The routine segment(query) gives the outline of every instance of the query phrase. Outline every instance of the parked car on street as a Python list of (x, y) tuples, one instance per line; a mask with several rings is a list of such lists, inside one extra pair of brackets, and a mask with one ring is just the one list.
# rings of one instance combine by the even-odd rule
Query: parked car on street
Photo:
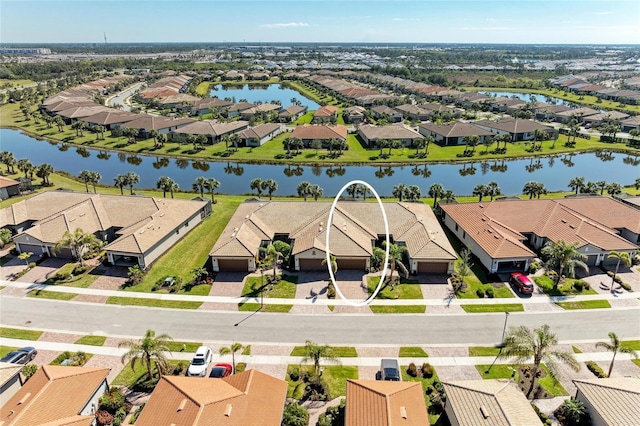
[(188, 368), (187, 372), (187, 376), (195, 376), (202, 377), (206, 376), (207, 371), (208, 367), (212, 360), (212, 351), (210, 347), (204, 346), (199, 346)]
[(232, 366), (230, 364), (226, 363), (216, 363), (212, 369), (209, 375), (210, 378), (223, 378), (228, 376), (231, 375), (232, 370)]
[(398, 361), (394, 359), (382, 359), (381, 361), (380, 376), (381, 380), (394, 381), (400, 381), (400, 373)]
[(515, 273), (511, 273), (510, 281), (516, 288), (520, 293), (525, 294), (532, 294), (534, 290), (534, 284), (532, 280), (527, 276), (522, 273), (518, 272), (513, 272)]
[(37, 354), (37, 350), (32, 347), (24, 347), (14, 351), (13, 351), (4, 356), (0, 361), (1, 362), (11, 363), (16, 364), (26, 364), (31, 361), (35, 358)]

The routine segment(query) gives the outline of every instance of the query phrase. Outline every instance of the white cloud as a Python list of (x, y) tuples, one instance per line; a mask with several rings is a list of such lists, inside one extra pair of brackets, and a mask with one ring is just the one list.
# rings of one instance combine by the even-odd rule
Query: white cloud
[(609, 15), (613, 14), (613, 12), (607, 11), (603, 11), (599, 12), (594, 12), (591, 14), (596, 15)]
[(480, 30), (495, 31), (512, 30), (515, 28), (511, 27), (460, 27), (456, 29), (463, 30)]
[(292, 22), (288, 23), (284, 23), (268, 24), (264, 24), (260, 26), (263, 28), (273, 29), (278, 28), (301, 27), (309, 27), (309, 23), (299, 22)]
[(420, 18), (392, 18), (392, 21), (420, 21)]

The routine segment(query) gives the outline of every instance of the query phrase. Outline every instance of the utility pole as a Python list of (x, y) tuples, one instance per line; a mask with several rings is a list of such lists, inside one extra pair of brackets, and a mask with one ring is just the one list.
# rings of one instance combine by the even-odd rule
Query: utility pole
[(492, 363), (489, 367), (484, 373), (488, 374), (500, 355), (504, 347), (505, 343), (505, 338), (507, 323), (509, 315), (509, 312), (505, 312), (505, 320), (503, 328), (502, 338), (499, 349), (499, 353), (498, 354)]

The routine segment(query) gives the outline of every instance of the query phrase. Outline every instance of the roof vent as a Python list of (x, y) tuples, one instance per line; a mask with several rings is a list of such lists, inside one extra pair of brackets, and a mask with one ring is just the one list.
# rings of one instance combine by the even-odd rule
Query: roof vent
[(489, 416), (488, 410), (484, 407), (486, 406), (481, 405), (479, 408), (482, 415), (484, 419), (487, 419)]
[(144, 227), (143, 230), (142, 228), (139, 232), (139, 234), (143, 234), (145, 231)]
[(407, 419), (408, 417), (407, 411), (405, 406), (401, 406), (400, 409), (400, 414), (403, 419)]
[(186, 397), (184, 400), (183, 398), (179, 405), (177, 409), (177, 412), (181, 412), (185, 408), (187, 401)]
[(161, 217), (162, 217), (166, 214), (163, 212), (162, 212), (158, 215)]
[(231, 404), (227, 404), (225, 410), (224, 414), (226, 417), (230, 417), (232, 410), (232, 406)]
[(562, 224), (563, 223), (567, 223), (568, 222), (564, 219), (561, 219)]
[(500, 237), (496, 234), (494, 234), (494, 238), (496, 239), (500, 239)]
[(30, 398), (31, 394), (32, 393), (26, 393), (23, 397), (23, 398), (18, 401), (17, 405), (21, 405), (23, 404)]
[(570, 224), (569, 226), (571, 229), (575, 229), (576, 228), (575, 225)]
[(483, 204), (479, 204), (479, 208), (484, 208), (484, 205)]

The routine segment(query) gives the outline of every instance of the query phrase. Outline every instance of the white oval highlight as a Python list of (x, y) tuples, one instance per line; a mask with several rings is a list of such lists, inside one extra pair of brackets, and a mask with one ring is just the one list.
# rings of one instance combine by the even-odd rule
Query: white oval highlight
[[(376, 190), (367, 182), (360, 180), (352, 180), (344, 185), (338, 192), (332, 204), (326, 226), (326, 261), (331, 281), (340, 297), (352, 306), (364, 306), (370, 303), (376, 296), (380, 290), (384, 279), (386, 275), (389, 258), (389, 253), (390, 237), (388, 221), (383, 204)], [(349, 186), (355, 184), (362, 184), (369, 188), (375, 197), (382, 213), (385, 229), (385, 238), (386, 240), (384, 265), (380, 280), (373, 294), (367, 299), (363, 301), (354, 302), (344, 296), (336, 282), (333, 271), (331, 267), (330, 254), (330, 232), (334, 211), (340, 196)]]

